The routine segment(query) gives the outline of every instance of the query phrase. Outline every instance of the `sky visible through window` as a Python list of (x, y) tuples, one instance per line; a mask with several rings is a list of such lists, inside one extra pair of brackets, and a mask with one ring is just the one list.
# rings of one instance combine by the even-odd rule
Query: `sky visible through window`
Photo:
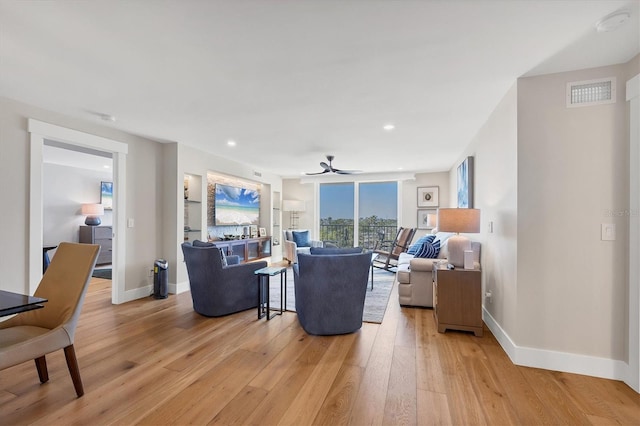
[[(359, 217), (364, 218), (369, 217), (374, 215), (380, 218), (387, 219), (397, 219), (397, 182), (379, 182), (377, 183), (368, 183), (360, 184), (359, 191)], [(324, 184), (320, 185), (320, 218), (326, 218), (330, 217), (333, 219), (353, 219), (354, 203), (354, 184), (350, 183), (341, 183), (339, 184)]]

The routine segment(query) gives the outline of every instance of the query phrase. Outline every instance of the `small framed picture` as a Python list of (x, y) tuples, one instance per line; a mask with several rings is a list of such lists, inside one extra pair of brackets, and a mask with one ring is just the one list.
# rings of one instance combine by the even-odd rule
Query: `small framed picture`
[(259, 230), (259, 236), (262, 237), (266, 237), (267, 235), (266, 228), (260, 227)]
[(439, 186), (434, 186), (432, 187), (417, 187), (417, 208), (439, 207)]
[(437, 209), (418, 209), (417, 212), (417, 228), (422, 229), (431, 230), (437, 226)]

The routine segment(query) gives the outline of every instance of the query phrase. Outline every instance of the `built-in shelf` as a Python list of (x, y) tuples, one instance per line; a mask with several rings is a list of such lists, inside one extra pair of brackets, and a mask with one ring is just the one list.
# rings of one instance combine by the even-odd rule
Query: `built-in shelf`
[(202, 176), (190, 174), (184, 174), (184, 241), (192, 241), (196, 239), (201, 239), (203, 223), (202, 222)]

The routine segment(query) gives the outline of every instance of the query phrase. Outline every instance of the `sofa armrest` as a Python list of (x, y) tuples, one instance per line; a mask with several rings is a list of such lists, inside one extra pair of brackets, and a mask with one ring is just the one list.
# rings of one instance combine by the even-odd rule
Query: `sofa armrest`
[(410, 260), (410, 267), (411, 271), (419, 271), (430, 272), (433, 270), (433, 266), (434, 262), (438, 262), (444, 259), (420, 258), (414, 258)]

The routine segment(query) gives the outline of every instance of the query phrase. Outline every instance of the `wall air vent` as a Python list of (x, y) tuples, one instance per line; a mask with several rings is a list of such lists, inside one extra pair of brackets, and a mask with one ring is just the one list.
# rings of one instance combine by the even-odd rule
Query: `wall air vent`
[(566, 96), (567, 107), (578, 107), (614, 103), (616, 102), (616, 77), (574, 82), (567, 83)]

